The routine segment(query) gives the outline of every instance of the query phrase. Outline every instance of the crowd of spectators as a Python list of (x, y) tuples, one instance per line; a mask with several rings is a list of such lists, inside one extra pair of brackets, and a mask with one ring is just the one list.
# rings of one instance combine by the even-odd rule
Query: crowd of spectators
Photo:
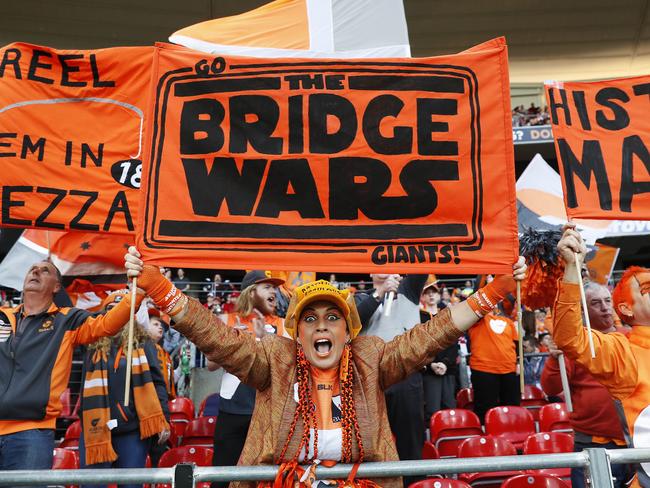
[(550, 125), (550, 115), (547, 105), (543, 108), (536, 106), (532, 101), (530, 105), (527, 109), (522, 105), (517, 106), (512, 109), (512, 127), (531, 126), (535, 126)]
[[(476, 412), (482, 422), (489, 408), (501, 405), (519, 405), (521, 396), (516, 345), (519, 333), (514, 309), (501, 306), (486, 316), (455, 344), (440, 352), (422, 371), (385, 391), (389, 418), (401, 459), (420, 459), (430, 418), (437, 410), (455, 408), (457, 394), (461, 388), (472, 386)], [(381, 337), (387, 341), (419, 322), (424, 322), (451, 305), (466, 300), (481, 285), (475, 279), (434, 280), (425, 275), (372, 275), (367, 279), (343, 282), (332, 273), (329, 281), (340, 289), (349, 289), (354, 293), (365, 333)], [(125, 412), (121, 408), (120, 413), (127, 416), (113, 433), (114, 448), (120, 458), (132, 462), (136, 458), (127, 453), (137, 450), (137, 465), (144, 463), (144, 456), (148, 451), (155, 463), (165, 449), (169, 434), (164, 422), (170, 420), (166, 402), (175, 396), (190, 395), (191, 369), (206, 366), (198, 350), (170, 326), (170, 318), (155, 308), (147, 297), (141, 304), (150, 320), (142, 324), (158, 351), (144, 346), (146, 339), (139, 333), (137, 346), (146, 351), (155, 388), (155, 411), (160, 417), (160, 428), (154, 429), (159, 443), (144, 443), (140, 441), (137, 404)], [(243, 288), (236, 282), (223, 280), (219, 272), (202, 282), (190, 282), (183, 270), (160, 269), (162, 274), (172, 280), (176, 287), (198, 298), (205, 307), (231, 325), (255, 334), (282, 333), (282, 311), (290, 291), (281, 285), (281, 280), (272, 281), (273, 289), (250, 299), (257, 309), (270, 303), (275, 311), (263, 312), (266, 317), (273, 316), (275, 326), (255, 326), (257, 317), (250, 311), (242, 316), (242, 301), (255, 287), (267, 282), (263, 271), (250, 272), (244, 279)], [(525, 311), (522, 325), (524, 334), (524, 383), (546, 390), (549, 400), (561, 401), (562, 392), (550, 378), (557, 373), (557, 357), (560, 352), (551, 335), (553, 321), (549, 309)], [(593, 303), (593, 312), (605, 317), (602, 329), (622, 326), (611, 309), (611, 296), (606, 288), (587, 284), (588, 303)], [(109, 364), (122, 360), (122, 341), (126, 340), (122, 333), (117, 340), (105, 342)], [(580, 385), (588, 380), (595, 387), (586, 370), (578, 370), (570, 363), (570, 375), (576, 374), (576, 395), (580, 398)], [(88, 368), (100, 364), (92, 345), (85, 358), (84, 375), (89, 378)], [(106, 395), (117, 398), (116, 405), (123, 403), (123, 381), (115, 383)], [(88, 466), (134, 466), (111, 461), (109, 456), (94, 459)], [(14, 306), (18, 296), (3, 291), (3, 307)], [(389, 294), (395, 297), (391, 314), (385, 315)], [(222, 464), (233, 464), (240, 452), (232, 452)], [(231, 428), (238, 412), (224, 412)], [(251, 415), (255, 396), (252, 390), (247, 407)], [(115, 307), (123, 297), (111, 295), (110, 305)], [(239, 434), (242, 445), (248, 426), (247, 422)], [(216, 441), (223, 445), (223, 427)], [(250, 273), (262, 273), (254, 281)], [(90, 324), (87, 313), (80, 318)], [(118, 368), (107, 377), (116, 378)], [(577, 430), (584, 420), (578, 416)], [(583, 437), (583, 445), (594, 447)], [(100, 331), (94, 331), (91, 338), (96, 339)], [(115, 443), (120, 440), (129, 439), (127, 444)], [(599, 395), (608, 397), (604, 387)], [(595, 319), (596, 329), (600, 330), (599, 321)], [(275, 298), (267, 298), (269, 293), (276, 294)], [(225, 396), (220, 403), (228, 404)], [(77, 395), (88, 396), (82, 390)], [(104, 302), (104, 310), (111, 308)], [(94, 440), (86, 436), (86, 443)]]

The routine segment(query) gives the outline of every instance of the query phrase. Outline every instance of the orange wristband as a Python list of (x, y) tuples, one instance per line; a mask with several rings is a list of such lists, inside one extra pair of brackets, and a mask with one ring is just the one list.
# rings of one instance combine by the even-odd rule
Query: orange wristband
[(506, 296), (515, 290), (515, 282), (512, 276), (508, 275), (497, 275), (492, 282), (481, 288), (467, 299), (467, 303), (478, 316), (482, 317), (493, 310)]
[(145, 265), (142, 273), (138, 280), (137, 285), (146, 291), (147, 295), (151, 297), (155, 304), (165, 313), (173, 317), (176, 314), (181, 311), (187, 302), (187, 296), (177, 289), (174, 284), (164, 277), (156, 266), (150, 265)]

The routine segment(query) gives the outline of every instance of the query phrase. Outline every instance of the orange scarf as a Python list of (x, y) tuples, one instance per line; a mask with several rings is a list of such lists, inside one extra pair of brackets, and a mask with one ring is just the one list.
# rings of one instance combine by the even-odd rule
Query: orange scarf
[[(257, 488), (311, 488), (316, 482), (316, 471), (317, 463), (313, 464), (306, 469), (298, 465), (296, 461), (281, 464), (274, 482), (266, 481), (258, 483)], [(337, 488), (381, 488), (378, 484), (373, 481), (366, 479), (356, 479), (356, 474), (360, 463), (355, 463), (346, 480), (335, 480)], [(333, 461), (321, 461), (322, 466), (331, 467), (337, 463)]]
[[(83, 391), (82, 414), (82, 423), (84, 439), (86, 464), (91, 465), (104, 462), (114, 462), (118, 457), (112, 447), (111, 432), (108, 423), (110, 419), (110, 411), (108, 386), (108, 359), (105, 352), (96, 350), (90, 359), (86, 361), (86, 373)], [(170, 428), (164, 416), (152, 379), (145, 353), (143, 348), (135, 348), (133, 352), (132, 367), (133, 400), (139, 420), (140, 435), (142, 439), (150, 437)], [(119, 364), (119, 359), (122, 352), (121, 347), (117, 354), (115, 365)]]
[(162, 372), (169, 400), (175, 399), (176, 395), (175, 383), (173, 379), (173, 371), (172, 362), (170, 356), (164, 348), (158, 344), (155, 344), (157, 350), (157, 354), (160, 365), (161, 372)]

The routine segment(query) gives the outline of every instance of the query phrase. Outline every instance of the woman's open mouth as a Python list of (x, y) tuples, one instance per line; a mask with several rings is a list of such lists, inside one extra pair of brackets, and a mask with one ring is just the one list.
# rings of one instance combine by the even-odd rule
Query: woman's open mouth
[(320, 357), (327, 357), (332, 349), (332, 342), (328, 339), (319, 339), (314, 342), (314, 347), (316, 354)]

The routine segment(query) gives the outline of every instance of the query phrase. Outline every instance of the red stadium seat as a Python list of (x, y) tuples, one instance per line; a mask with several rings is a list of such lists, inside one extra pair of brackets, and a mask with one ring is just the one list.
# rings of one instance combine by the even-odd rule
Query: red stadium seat
[(72, 405), (70, 388), (66, 388), (62, 393), (60, 397), (61, 405), (61, 412), (59, 416), (64, 419), (73, 418), (74, 405)]
[(540, 432), (549, 432), (554, 431), (572, 433), (573, 431), (570, 422), (570, 415), (564, 403), (552, 403), (541, 407), (539, 414), (539, 424)]
[(217, 417), (211, 417), (199, 417), (191, 421), (186, 428), (181, 442), (181, 446), (197, 446), (212, 447)]
[[(430, 441), (425, 441), (422, 452), (422, 459), (428, 460), (439, 459), (440, 457), (438, 451), (434, 445)], [(431, 474), (428, 478), (433, 478), (440, 479), (443, 477), (435, 474)]]
[(194, 413), (195, 411), (193, 402), (190, 398), (182, 397), (178, 397), (168, 402), (171, 419), (172, 421), (183, 422), (187, 423), (195, 417)]
[(55, 448), (53, 454), (53, 460), (52, 469), (58, 470), (59, 469), (79, 469), (79, 464), (77, 452), (73, 450), (61, 448)]
[(77, 420), (71, 424), (66, 431), (64, 438), (59, 446), (61, 448), (77, 450), (79, 445), (79, 440), (81, 433), (81, 424), (79, 420)]
[(168, 405), (170, 413), (170, 420), (174, 430), (174, 432), (179, 438), (183, 435), (188, 423), (194, 419), (194, 404), (190, 398), (182, 397), (178, 397), (168, 402)]
[(73, 408), (72, 416), (73, 418), (78, 419), (81, 406), (81, 394), (77, 395), (77, 398), (74, 409)]
[(452, 479), (426, 479), (410, 484), (408, 488), (472, 488), (465, 482), (460, 480)]
[[(79, 465), (78, 456), (77, 452), (73, 450), (61, 448), (55, 448), (53, 452), (53, 459), (52, 468), (53, 470), (68, 469), (79, 469)], [(66, 488), (75, 488), (75, 485), (66, 485)]]
[[(459, 447), (458, 456), (462, 458), (477, 457), (505, 456), (516, 455), (516, 448), (507, 440), (487, 435), (489, 436), (472, 437), (463, 441)], [(515, 475), (521, 474), (521, 471), (499, 471), (497, 472), (488, 472), (466, 473), (458, 474), (460, 479), (472, 485), (479, 484), (482, 486), (499, 487), (504, 480)]]
[(473, 410), (474, 406), (474, 400), (473, 389), (469, 388), (464, 388), (459, 390), (456, 396), (456, 402), (457, 408), (464, 409)]
[(158, 467), (172, 467), (179, 463), (186, 462), (192, 462), (200, 466), (211, 466), (213, 452), (211, 448), (199, 446), (182, 446), (167, 451), (161, 456)]
[(545, 394), (541, 389), (533, 385), (525, 385), (524, 390), (521, 395), (521, 406), (529, 410), (536, 422), (539, 418), (539, 410), (544, 406), (548, 404)]
[[(162, 468), (167, 467), (172, 467), (179, 463), (187, 462), (188, 463), (194, 463), (198, 466), (212, 466), (213, 449), (199, 446), (184, 446), (174, 448), (164, 453), (159, 460), (158, 467)], [(210, 488), (210, 482), (196, 483), (197, 488)], [(158, 484), (156, 488), (170, 488), (172, 485)]]
[(571, 487), (570, 483), (565, 482), (559, 478), (549, 475), (537, 474), (525, 474), (513, 477), (507, 480), (502, 484), (502, 488), (569, 488)]
[(475, 413), (469, 410), (460, 409), (450, 409), (437, 411), (432, 415), (430, 423), (430, 431), (431, 441), (438, 450), (441, 457), (457, 457), (458, 447), (463, 440), (470, 437), (483, 435), (480, 421)]
[(430, 442), (429, 441), (425, 441), (422, 452), (422, 459), (439, 459), (440, 457), (438, 451), (434, 445)]
[(497, 436), (510, 441), (518, 450), (522, 450), (524, 442), (530, 435), (536, 433), (535, 423), (532, 415), (528, 410), (523, 407), (517, 406), (498, 406), (487, 411), (485, 418), (485, 424), (486, 434)]
[[(524, 454), (545, 454), (554, 453), (573, 452), (574, 443), (572, 435), (566, 433), (554, 432), (544, 432), (532, 435), (528, 437), (524, 444)], [(570, 468), (554, 468), (550, 469), (527, 470), (526, 473), (537, 474), (546, 474), (556, 476), (562, 478), (570, 478)]]
[(180, 445), (183, 435), (187, 425), (186, 423), (172, 422), (170, 424), (170, 437), (168, 441), (168, 445), (172, 448), (177, 447)]

